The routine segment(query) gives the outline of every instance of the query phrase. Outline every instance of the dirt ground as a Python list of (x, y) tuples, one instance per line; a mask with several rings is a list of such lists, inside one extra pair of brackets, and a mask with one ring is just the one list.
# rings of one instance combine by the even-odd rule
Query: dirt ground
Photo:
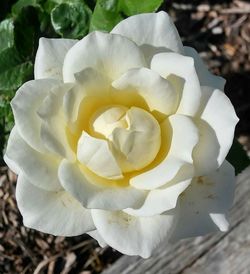
[[(249, 123), (250, 111), (250, 1), (194, 1), (188, 0), (186, 1), (166, 1), (162, 7), (172, 15), (185, 45), (196, 48), (213, 72), (223, 76), (227, 81), (225, 91), (232, 101), (240, 120), (235, 133), (240, 140), (249, 150), (250, 123)], [(101, 249), (93, 239), (86, 235), (70, 238), (56, 237), (25, 228), (22, 223), (22, 218), (16, 206), (15, 193), (16, 176), (4, 166), (0, 170), (0, 273), (6, 274), (17, 273), (45, 273), (49, 274), (58, 273), (82, 274), (99, 273), (118, 258), (120, 254), (110, 248)]]

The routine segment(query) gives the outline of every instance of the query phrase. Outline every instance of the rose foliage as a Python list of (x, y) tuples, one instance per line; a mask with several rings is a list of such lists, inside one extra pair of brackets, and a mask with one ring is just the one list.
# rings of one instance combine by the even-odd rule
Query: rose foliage
[(235, 182), (234, 169), (225, 159), (233, 140), (235, 126), (238, 120), (231, 102), (223, 92), (225, 80), (208, 72), (195, 49), (183, 46), (176, 29), (168, 15), (164, 11), (156, 14), (143, 14), (130, 17), (122, 21), (109, 33), (95, 31), (80, 40), (41, 38), (35, 61), (35, 80), (27, 82), (20, 87), (11, 103), (15, 120), (15, 125), (10, 135), (4, 160), (18, 175), (16, 195), (25, 226), (55, 235), (73, 236), (88, 233), (98, 241), (101, 246), (108, 245), (125, 254), (149, 257), (161, 242), (201, 235), (218, 230), (225, 232), (228, 228), (227, 213), (232, 204)]

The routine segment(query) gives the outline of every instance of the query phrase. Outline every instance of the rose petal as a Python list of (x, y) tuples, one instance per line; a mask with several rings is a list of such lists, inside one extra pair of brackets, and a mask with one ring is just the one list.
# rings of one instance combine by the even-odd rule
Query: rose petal
[(159, 52), (170, 50), (176, 52), (183, 53), (183, 46), (180, 37), (176, 28), (168, 14), (164, 12), (158, 12), (160, 13), (141, 14), (134, 16), (132, 16), (124, 20), (117, 24), (111, 32), (112, 33), (120, 34), (128, 38), (136, 43), (142, 50), (149, 63), (153, 55)]
[[(154, 189), (158, 187), (162, 186), (174, 178), (181, 168), (193, 164), (192, 153), (193, 149), (198, 141), (198, 131), (193, 121), (188, 117), (180, 114), (176, 114), (169, 117), (169, 121), (171, 125), (172, 129), (172, 139), (170, 149), (167, 155), (159, 165), (154, 168), (139, 175), (134, 177), (130, 180), (130, 184), (134, 187), (141, 189)], [(166, 120), (162, 125), (164, 128), (164, 123), (168, 124)]]
[(3, 158), (6, 164), (15, 174), (19, 174), (21, 171), (17, 163), (13, 160), (8, 157), (6, 153)]
[(32, 184), (40, 188), (47, 190), (58, 190), (62, 189), (62, 188), (58, 179), (57, 172), (59, 163), (57, 159), (51, 156), (44, 154), (40, 153), (29, 146), (21, 137), (17, 131), (16, 127), (14, 127), (11, 132), (9, 138), (6, 151), (5, 157), (4, 159), (11, 169), (14, 162), (14, 171), (19, 173), (23, 173), (29, 180)]
[(218, 168), (218, 163), (217, 159), (220, 151), (220, 146), (215, 132), (211, 126), (205, 121), (198, 118), (197, 117), (195, 122), (199, 131), (199, 141), (195, 147), (193, 151), (193, 156), (195, 171), (196, 175), (205, 175)]
[(139, 67), (145, 67), (145, 62), (144, 57), (137, 46), (133, 42), (122, 36), (113, 34), (98, 32), (92, 32), (77, 43), (68, 51), (64, 60), (63, 71), (64, 81), (69, 82), (74, 82), (75, 80), (74, 74), (79, 72), (86, 68), (90, 67), (109, 77), (111, 79), (116, 79), (123, 73), (129, 69)]
[(208, 86), (216, 88), (222, 90), (224, 90), (225, 80), (224, 78), (220, 77), (209, 72), (209, 71), (201, 58), (198, 53), (194, 48), (188, 47), (184, 47), (184, 51), (185, 55), (193, 58), (196, 71), (201, 85), (204, 86)]
[(52, 192), (43, 190), (32, 185), (26, 177), (21, 173), (18, 178), (16, 193), (18, 207), (23, 217), (23, 221), (25, 226), (41, 231), (45, 233), (49, 233), (58, 236), (76, 236), (95, 229), (90, 213), (90, 211), (82, 207), (78, 201), (77, 201), (65, 191)]
[(86, 68), (81, 71), (75, 74), (76, 83), (74, 87), (65, 94), (63, 102), (65, 115), (69, 122), (75, 122), (77, 119), (79, 113), (79, 109), (81, 105), (83, 99), (87, 97), (99, 96), (103, 96), (107, 95), (106, 92), (110, 87), (110, 85), (107, 78), (96, 70), (92, 68)]
[(101, 236), (97, 230), (93, 230), (95, 231), (91, 231), (87, 233), (89, 235), (97, 241), (99, 245), (103, 248), (106, 246), (107, 246), (107, 244)]
[(144, 258), (148, 258), (159, 245), (170, 236), (173, 230), (175, 222), (175, 218), (170, 211), (165, 215), (158, 215), (151, 217), (135, 217), (127, 214), (121, 211), (108, 211), (93, 209), (91, 211), (93, 220), (98, 232), (107, 244), (114, 248), (120, 252), (129, 255), (138, 255)]
[(145, 193), (141, 191), (128, 187), (113, 186), (111, 181), (109, 186), (109, 181), (95, 175), (89, 171), (85, 168), (82, 172), (76, 164), (64, 160), (61, 164), (59, 170), (59, 177), (62, 184), (66, 191), (70, 193), (74, 197), (86, 208), (94, 208), (112, 210), (116, 210), (123, 209), (129, 207), (137, 208), (141, 205), (145, 198)]
[(160, 188), (156, 189), (150, 191), (147, 196), (143, 205), (138, 209), (134, 209), (130, 208), (123, 210), (125, 212), (131, 215), (135, 216), (139, 216), (143, 217), (157, 215), (176, 207), (178, 196), (191, 184), (191, 179), (185, 180), (185, 178), (192, 177), (193, 173), (193, 168), (187, 167), (181, 169), (178, 173), (173, 180), (168, 183)]
[(140, 95), (146, 102), (148, 106), (150, 111), (156, 111), (168, 115), (172, 114), (176, 111), (178, 95), (169, 82), (153, 71), (146, 68), (142, 68), (138, 69), (132, 69), (128, 71), (124, 74), (118, 79), (113, 82), (112, 85), (115, 89), (119, 90), (118, 94), (127, 90), (132, 90)]
[(228, 223), (225, 217), (232, 204), (234, 195), (235, 181), (234, 169), (226, 160), (219, 169), (206, 176), (194, 178), (190, 186), (183, 194), (180, 199), (179, 205), (180, 207), (180, 212), (178, 216), (178, 222), (172, 238), (174, 240), (189, 237), (202, 235), (219, 230), (224, 231), (228, 229)]
[(63, 100), (63, 106), (66, 120), (68, 121), (66, 122), (75, 122), (77, 119), (79, 111), (79, 108), (84, 97), (87, 96), (87, 93), (84, 87), (80, 87), (79, 85), (75, 85), (74, 87), (67, 92), (65, 94)]
[(171, 75), (176, 75), (180, 77), (185, 81), (184, 84), (183, 89), (180, 93), (181, 100), (178, 108), (177, 113), (188, 115), (194, 115), (199, 108), (201, 93), (200, 85), (198, 77), (195, 69), (194, 62), (193, 58), (183, 56), (179, 54), (173, 53), (160, 53), (155, 55), (152, 59), (151, 64), (151, 69), (157, 72), (164, 78), (166, 78)]
[(49, 151), (62, 158), (66, 158), (75, 161), (75, 155), (70, 146), (67, 139), (66, 130), (66, 126), (67, 126), (65, 117), (63, 111), (63, 98), (64, 94), (72, 88), (72, 84), (62, 84), (51, 91), (44, 100), (39, 108), (37, 112), (39, 116), (42, 120), (41, 129), (41, 139), (43, 143), (44, 147), (46, 147)]
[(235, 126), (239, 120), (236, 115), (233, 107), (228, 97), (221, 91), (208, 87), (202, 87), (202, 93), (200, 115), (200, 120), (198, 120), (200, 133), (200, 140), (197, 146), (194, 150), (194, 165), (197, 171), (197, 174), (203, 175), (207, 174), (217, 167), (219, 167), (224, 160), (232, 144), (234, 135)]
[(39, 42), (39, 46), (37, 52), (35, 62), (35, 66), (34, 70), (35, 78), (36, 79), (50, 78), (62, 80), (62, 69), (65, 56), (68, 51), (78, 40), (66, 39), (54, 39), (40, 38)]
[(19, 88), (11, 102), (12, 107), (15, 120), (15, 123), (19, 133), (26, 142), (35, 149), (41, 152), (45, 149), (42, 143), (40, 136), (41, 120), (38, 115), (37, 111), (40, 106), (42, 102), (49, 93), (52, 88), (56, 87), (61, 84), (58, 80), (48, 79), (42, 79), (38, 80), (34, 80), (27, 82)]
[(120, 168), (116, 161), (116, 160), (112, 153), (106, 140), (95, 138), (91, 136), (85, 132), (83, 132), (78, 142), (77, 157), (80, 162), (85, 165), (92, 171), (98, 175), (105, 178), (112, 179), (119, 179), (123, 178), (123, 176)]

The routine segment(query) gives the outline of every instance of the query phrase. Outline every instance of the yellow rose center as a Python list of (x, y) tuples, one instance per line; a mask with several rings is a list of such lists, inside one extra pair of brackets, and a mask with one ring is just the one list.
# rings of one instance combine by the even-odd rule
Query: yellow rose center
[(128, 109), (129, 108), (122, 106), (118, 105), (116, 106), (107, 106), (100, 109), (92, 116), (90, 123), (94, 132), (100, 134), (106, 138), (108, 138), (115, 128), (127, 128), (128, 124), (126, 120), (126, 113)]
[(106, 139), (109, 143), (109, 147), (123, 173), (139, 170), (150, 164), (155, 158), (161, 146), (161, 130), (157, 120), (148, 112), (146, 110), (136, 107), (129, 108), (121, 105), (110, 105), (112, 106), (107, 106), (100, 109), (92, 116), (90, 123), (93, 131), (96, 135)]

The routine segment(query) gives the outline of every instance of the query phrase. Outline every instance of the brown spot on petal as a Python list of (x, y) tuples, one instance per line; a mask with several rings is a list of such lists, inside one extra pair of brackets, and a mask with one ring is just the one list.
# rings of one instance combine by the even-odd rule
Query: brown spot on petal
[(213, 194), (210, 194), (205, 197), (208, 199), (215, 199), (217, 197)]
[(204, 184), (204, 176), (199, 176), (198, 178), (197, 176), (196, 182), (199, 184)]
[(118, 211), (118, 212), (114, 214), (116, 215), (111, 216), (108, 221), (109, 224), (116, 223), (118, 223), (123, 226), (127, 227), (136, 219), (133, 216), (120, 211)]
[(66, 205), (64, 201), (62, 199), (62, 203), (65, 208), (66, 206)]

